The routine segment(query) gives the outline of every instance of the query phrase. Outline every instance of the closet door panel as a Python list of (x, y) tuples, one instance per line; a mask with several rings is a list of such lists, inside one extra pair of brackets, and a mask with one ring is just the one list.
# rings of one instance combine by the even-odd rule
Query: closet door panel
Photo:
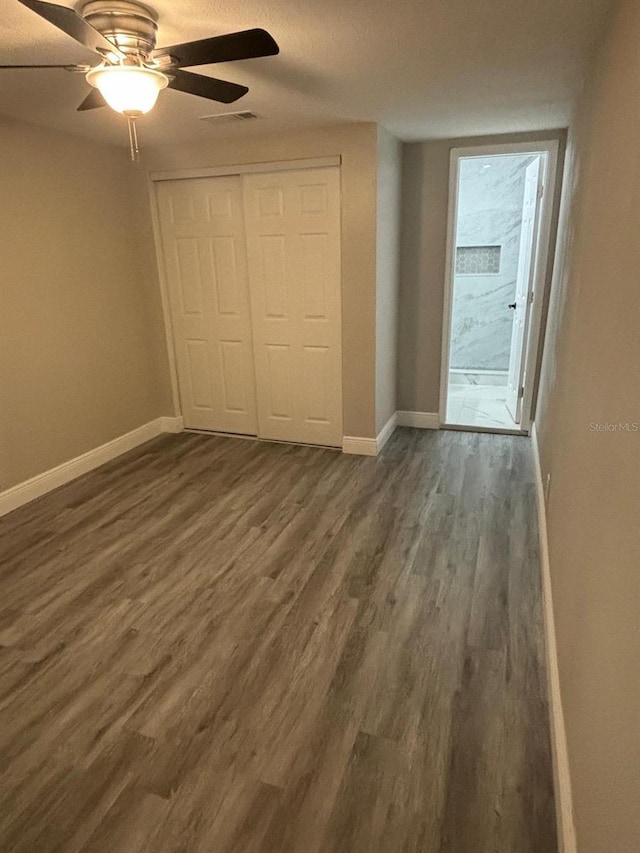
[(256, 435), (255, 378), (247, 275), (242, 186), (239, 176), (162, 182), (157, 189), (165, 267), (171, 310), (179, 386), (185, 426), (190, 428)]
[(340, 227), (340, 197), (339, 168), (324, 168), (244, 176), (245, 215), (255, 362), (256, 368), (259, 435), (268, 438), (341, 447), (342, 434)]
[(262, 404), (269, 420), (292, 425), (295, 420), (294, 390), (293, 375), (295, 366), (292, 361), (291, 347), (286, 344), (265, 344), (264, 349), (266, 357), (266, 370), (261, 379), (263, 383), (260, 388), (260, 395), (262, 399)]

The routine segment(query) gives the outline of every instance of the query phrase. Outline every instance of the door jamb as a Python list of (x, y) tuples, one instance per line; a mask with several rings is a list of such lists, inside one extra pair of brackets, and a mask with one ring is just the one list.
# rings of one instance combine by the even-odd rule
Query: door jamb
[(183, 413), (179, 389), (176, 354), (175, 353), (175, 342), (169, 297), (168, 279), (164, 257), (164, 250), (160, 222), (159, 202), (156, 183), (152, 175), (147, 178), (154, 248), (160, 291), (166, 347), (174, 415), (182, 417)]
[(529, 329), (525, 346), (524, 394), (522, 404), (520, 430), (528, 435), (530, 431), (536, 367), (541, 340), (541, 325), (545, 293), (545, 282), (551, 246), (554, 201), (559, 145), (557, 140), (482, 145), (452, 148), (450, 154), (449, 187), (442, 338), (440, 385), (439, 416), (441, 426), (446, 426), (446, 410), (450, 356), (450, 339), (455, 260), (455, 228), (457, 220), (457, 206), (459, 178), (459, 162), (462, 158), (516, 154), (545, 154), (543, 184), (538, 233), (534, 259), (534, 280)]

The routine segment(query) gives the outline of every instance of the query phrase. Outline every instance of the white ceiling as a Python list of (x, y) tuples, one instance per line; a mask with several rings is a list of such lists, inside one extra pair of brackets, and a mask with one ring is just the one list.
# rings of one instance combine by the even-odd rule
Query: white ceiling
[[(610, 0), (270, 0), (152, 0), (159, 17), (159, 46), (258, 26), (268, 29), (282, 48), (278, 57), (209, 66), (209, 74), (249, 85), (250, 93), (230, 107), (173, 91), (164, 91), (154, 112), (140, 121), (140, 131), (145, 144), (253, 133), (345, 121), (377, 121), (406, 141), (566, 126), (584, 69), (605, 23)], [(75, 109), (88, 91), (83, 77), (61, 71), (0, 71), (0, 114), (124, 145), (127, 139), (123, 119), (107, 109), (78, 114)], [(0, 0), (0, 63), (93, 62), (91, 54), (15, 0)], [(236, 109), (256, 111), (261, 121), (212, 125), (198, 121), (199, 116)]]

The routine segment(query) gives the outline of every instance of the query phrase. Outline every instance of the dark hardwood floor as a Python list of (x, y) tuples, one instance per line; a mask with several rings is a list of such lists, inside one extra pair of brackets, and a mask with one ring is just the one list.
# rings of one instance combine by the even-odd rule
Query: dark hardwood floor
[(520, 437), (399, 429), (378, 459), (347, 456), (332, 451), (186, 434), (163, 437), (0, 520), (0, 851), (97, 851), (129, 853), (556, 853), (533, 476), (528, 439)]

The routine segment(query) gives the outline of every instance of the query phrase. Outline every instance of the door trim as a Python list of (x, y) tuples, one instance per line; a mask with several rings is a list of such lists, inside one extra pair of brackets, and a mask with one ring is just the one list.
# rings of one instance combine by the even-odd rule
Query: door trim
[[(521, 420), (519, 432), (529, 434), (530, 429), (535, 381), (535, 373), (541, 340), (541, 330), (545, 293), (545, 283), (550, 253), (559, 144), (557, 140), (484, 145), (452, 148), (450, 154), (448, 208), (441, 357), (439, 413), (440, 425), (446, 428), (446, 406), (448, 393), (449, 357), (455, 260), (455, 227), (457, 219), (457, 203), (459, 179), (459, 161), (466, 157), (518, 154), (543, 154), (543, 180), (544, 192), (541, 202), (539, 226), (534, 259), (535, 265), (533, 299), (525, 349), (524, 391)], [(514, 432), (510, 430), (496, 429), (491, 432)]]
[(300, 169), (321, 168), (332, 166), (341, 166), (341, 155), (318, 158), (309, 158), (297, 160), (239, 164), (175, 171), (163, 171), (150, 173), (151, 181), (182, 180), (258, 173), (265, 172), (291, 171)]
[(175, 348), (175, 341), (169, 296), (169, 290), (168, 279), (164, 257), (164, 253), (160, 222), (159, 200), (154, 179), (150, 174), (147, 181), (149, 195), (154, 248), (160, 291), (165, 339), (174, 415), (182, 417), (182, 405), (180, 396)]

